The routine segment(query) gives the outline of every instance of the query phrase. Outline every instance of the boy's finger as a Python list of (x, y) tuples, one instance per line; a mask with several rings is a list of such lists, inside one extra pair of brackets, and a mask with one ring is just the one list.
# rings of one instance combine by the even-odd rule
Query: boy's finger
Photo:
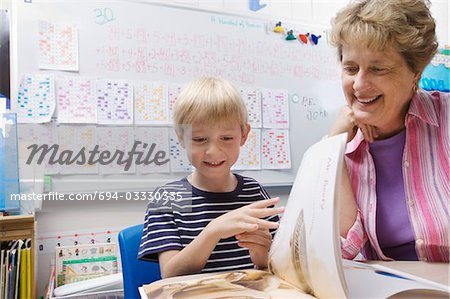
[(241, 222), (238, 228), (244, 232), (252, 232), (258, 230), (259, 227), (257, 223)]
[(236, 238), (240, 238), (241, 236), (252, 235), (256, 235), (264, 237), (270, 239), (272, 239), (272, 235), (269, 230), (269, 229), (264, 228), (260, 227), (256, 230), (254, 231), (241, 233), (236, 235)]
[(275, 207), (273, 208), (268, 208), (256, 209), (251, 212), (251, 216), (259, 218), (265, 218), (271, 216), (272, 216), (283, 213), (285, 210), (285, 208), (283, 207)]
[(259, 228), (272, 229), (277, 229), (279, 227), (279, 223), (277, 222), (269, 221), (262, 219), (256, 219), (256, 222)]
[(249, 234), (245, 234), (237, 235), (236, 238), (239, 242), (247, 242), (261, 245), (262, 246), (267, 248), (271, 246), (272, 240), (271, 236), (269, 234), (269, 237), (252, 233), (247, 233)]
[(267, 199), (258, 201), (253, 203), (249, 205), (248, 206), (248, 207), (259, 208), (263, 208), (274, 205), (280, 201), (280, 198), (278, 197), (274, 197), (276, 198)]
[[(256, 251), (257, 250), (261, 248), (262, 247), (261, 245), (249, 242), (238, 242), (238, 246), (246, 248), (250, 250)], [(266, 248), (263, 249), (267, 250)]]
[(258, 229), (259, 233), (269, 235), (271, 235), (270, 231), (267, 229), (264, 228), (260, 228)]

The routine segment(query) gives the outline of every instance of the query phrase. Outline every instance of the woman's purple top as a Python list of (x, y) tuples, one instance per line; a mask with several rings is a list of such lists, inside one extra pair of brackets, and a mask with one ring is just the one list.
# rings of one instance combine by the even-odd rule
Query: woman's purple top
[(406, 198), (402, 170), (402, 158), (406, 135), (406, 130), (402, 130), (401, 132), (389, 138), (382, 140), (377, 140), (370, 144), (370, 152), (374, 160), (376, 171), (376, 183), (377, 201), (376, 224), (377, 234), (379, 243), (382, 250), (385, 255), (395, 260), (418, 260), (415, 249), (415, 239), (406, 204)]

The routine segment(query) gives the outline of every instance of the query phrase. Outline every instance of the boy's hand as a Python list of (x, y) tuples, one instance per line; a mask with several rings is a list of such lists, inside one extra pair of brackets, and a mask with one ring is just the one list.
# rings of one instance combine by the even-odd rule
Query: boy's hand
[(240, 234), (236, 235), (236, 239), (239, 241), (238, 245), (245, 248), (249, 249), (250, 256), (252, 261), (255, 266), (259, 269), (267, 268), (268, 254), (272, 241), (272, 237), (268, 229), (260, 229), (253, 232), (247, 232)]
[(268, 208), (279, 202), (279, 198), (274, 198), (272, 199), (261, 200), (235, 210), (229, 212), (211, 221), (205, 229), (209, 230), (211, 234), (219, 240), (224, 239), (247, 232), (254, 232), (260, 229), (277, 229), (280, 223), (265, 220), (261, 218), (269, 217), (284, 212), (284, 207), (276, 207)]

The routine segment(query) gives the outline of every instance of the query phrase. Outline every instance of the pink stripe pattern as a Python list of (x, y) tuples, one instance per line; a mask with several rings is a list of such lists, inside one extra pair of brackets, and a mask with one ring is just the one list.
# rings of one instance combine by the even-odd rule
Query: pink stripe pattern
[[(444, 262), (449, 262), (450, 250), (450, 106), (450, 94), (435, 92), (431, 93), (419, 91), (413, 98), (408, 112), (405, 119), (406, 133), (406, 138), (403, 156), (403, 173), (408, 211), (415, 236), (415, 247), (418, 258), (423, 261)], [(369, 151), (369, 145), (364, 139), (362, 134), (359, 130), (357, 135), (347, 146), (345, 159), (359, 211), (358, 216), (346, 238), (341, 238), (342, 256), (350, 260), (360, 253), (368, 259), (392, 260), (384, 255), (379, 245), (376, 233), (376, 175), (374, 163)]]

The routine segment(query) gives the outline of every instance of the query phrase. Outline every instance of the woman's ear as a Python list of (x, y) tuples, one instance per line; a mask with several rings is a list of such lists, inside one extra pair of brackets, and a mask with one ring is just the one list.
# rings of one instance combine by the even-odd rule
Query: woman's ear
[(249, 123), (248, 122), (245, 126), (245, 128), (243, 129), (241, 141), (240, 146), (243, 146), (245, 143), (248, 137), (249, 133), (251, 129), (251, 127)]
[(419, 72), (415, 74), (414, 77), (414, 81), (417, 86), (418, 86), (418, 84), (422, 75), (422, 72)]
[(415, 74), (413, 78), (413, 85), (412, 89), (413, 93), (416, 93), (419, 87), (419, 81), (421, 77), (422, 73), (423, 72), (419, 72)]

